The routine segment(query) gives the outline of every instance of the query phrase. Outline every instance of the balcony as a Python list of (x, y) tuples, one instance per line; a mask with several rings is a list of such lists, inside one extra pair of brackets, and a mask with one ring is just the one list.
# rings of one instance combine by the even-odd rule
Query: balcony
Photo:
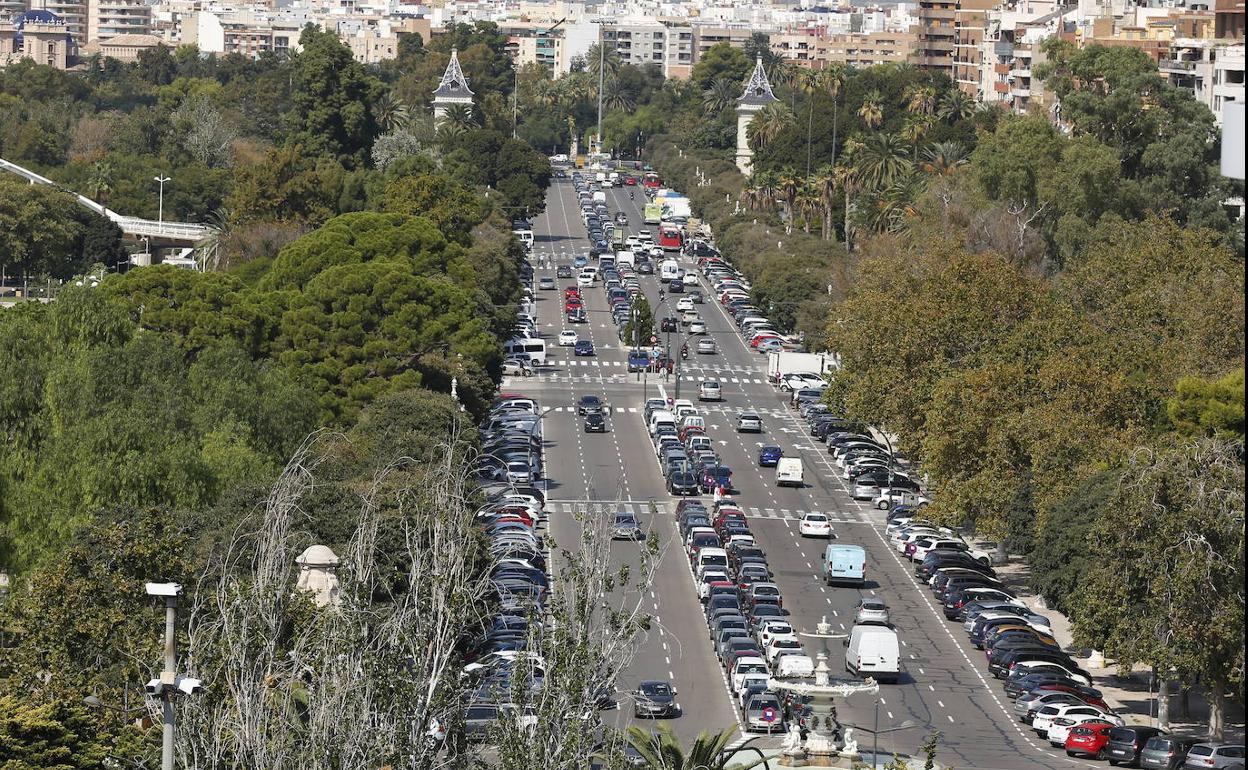
[(1180, 74), (1186, 74), (1194, 72), (1198, 62), (1174, 59), (1164, 59), (1159, 62), (1159, 71)]
[(932, 67), (950, 68), (954, 65), (952, 58), (948, 56), (933, 56), (929, 55), (920, 57), (920, 62), (921, 66)]
[(956, 11), (952, 9), (936, 8), (920, 8), (917, 12), (918, 19), (922, 22), (941, 20), (954, 21), (956, 17)]
[(1010, 89), (1010, 93), (1012, 97), (1025, 99), (1031, 97), (1030, 88), (1023, 86), (1015, 86)]
[(1010, 77), (1016, 79), (1029, 79), (1031, 76), (1031, 72), (1030, 68), (1022, 67), (1016, 67), (1008, 71)]

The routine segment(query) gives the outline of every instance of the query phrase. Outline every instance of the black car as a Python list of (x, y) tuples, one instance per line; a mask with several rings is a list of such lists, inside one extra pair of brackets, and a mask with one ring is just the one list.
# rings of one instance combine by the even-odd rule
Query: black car
[(668, 488), (670, 493), (674, 495), (697, 495), (699, 491), (696, 475), (692, 472), (687, 470), (677, 470), (672, 472), (668, 478)]
[(567, 265), (559, 265), (556, 269), (556, 277), (562, 279), (569, 279), (573, 277), (573, 275), (571, 267)]
[(682, 279), (670, 279), (668, 286), (668, 291), (672, 293), (684, 293), (684, 284)]
[(1111, 729), (1106, 747), (1106, 757), (1112, 764), (1121, 764), (1134, 765), (1139, 762), (1141, 752), (1152, 737), (1165, 733), (1160, 728), (1144, 726), (1124, 726)]
[(601, 398), (595, 395), (584, 395), (579, 400), (577, 406), (577, 413), (583, 416), (593, 414), (601, 415), (605, 412)]
[(638, 718), (647, 717), (671, 717), (678, 716), (680, 712), (680, 707), (676, 700), (677, 690), (669, 682), (662, 680), (647, 680), (640, 683), (637, 689), (632, 694), (634, 698), (634, 716)]
[(674, 332), (678, 331), (679, 327), (677, 319), (674, 317), (668, 316), (662, 318), (660, 322), (660, 331), (665, 332)]
[(604, 416), (600, 413), (596, 412), (585, 414), (584, 421), (584, 432), (606, 432), (606, 424)]

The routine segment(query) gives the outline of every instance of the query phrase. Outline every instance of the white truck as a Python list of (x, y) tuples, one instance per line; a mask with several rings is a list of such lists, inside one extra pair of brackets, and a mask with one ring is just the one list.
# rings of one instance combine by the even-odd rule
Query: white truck
[(633, 251), (629, 250), (617, 250), (615, 256), (617, 265), (624, 265), (635, 266), (635, 255)]
[(806, 353), (787, 351), (776, 351), (768, 354), (767, 373), (769, 382), (775, 383), (788, 374), (798, 372), (807, 372), (821, 375), (830, 370), (839, 369), (839, 356), (833, 353)]
[(797, 457), (781, 457), (778, 461), (776, 468), (776, 486), (794, 486), (800, 488), (804, 486), (802, 460)]

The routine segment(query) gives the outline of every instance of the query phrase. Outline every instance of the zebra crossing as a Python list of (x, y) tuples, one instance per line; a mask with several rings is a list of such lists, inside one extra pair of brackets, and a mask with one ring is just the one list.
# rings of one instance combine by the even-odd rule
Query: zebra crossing
[[(742, 410), (738, 408), (719, 405), (711, 405), (704, 403), (698, 403), (699, 413), (703, 415), (714, 414), (721, 414), (736, 417)], [(752, 410), (761, 417), (779, 420), (785, 418), (788, 412), (781, 410)], [(637, 414), (644, 413), (644, 408), (634, 407), (611, 407), (612, 414)], [(549, 408), (548, 413), (576, 413), (577, 409), (575, 406), (557, 406)], [(799, 445), (797, 449), (813, 449), (813, 447)]]
[[(579, 514), (595, 516), (608, 516), (622, 511), (636, 516), (646, 515), (673, 516), (676, 503), (669, 500), (617, 500), (595, 501), (571, 500), (547, 500), (544, 510), (546, 514)], [(823, 513), (832, 523), (870, 523), (863, 511), (812, 511), (737, 505), (749, 519), (799, 521), (808, 513)]]

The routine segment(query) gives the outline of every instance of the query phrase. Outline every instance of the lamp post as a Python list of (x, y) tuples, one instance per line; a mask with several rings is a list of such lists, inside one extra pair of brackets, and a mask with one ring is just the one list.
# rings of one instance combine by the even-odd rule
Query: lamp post
[(153, 179), (159, 183), (158, 223), (161, 231), (163, 232), (163, 189), (164, 183), (171, 181), (171, 178), (163, 175), (159, 175), (153, 178)]
[(879, 725), (879, 710), (880, 702), (877, 697), (874, 708), (874, 727), (870, 728), (846, 723), (842, 726), (872, 734), (873, 738), (872, 761), (872, 767), (879, 767), (879, 735), (913, 728), (919, 726), (917, 722), (910, 720), (906, 720), (897, 725), (881, 729)]

